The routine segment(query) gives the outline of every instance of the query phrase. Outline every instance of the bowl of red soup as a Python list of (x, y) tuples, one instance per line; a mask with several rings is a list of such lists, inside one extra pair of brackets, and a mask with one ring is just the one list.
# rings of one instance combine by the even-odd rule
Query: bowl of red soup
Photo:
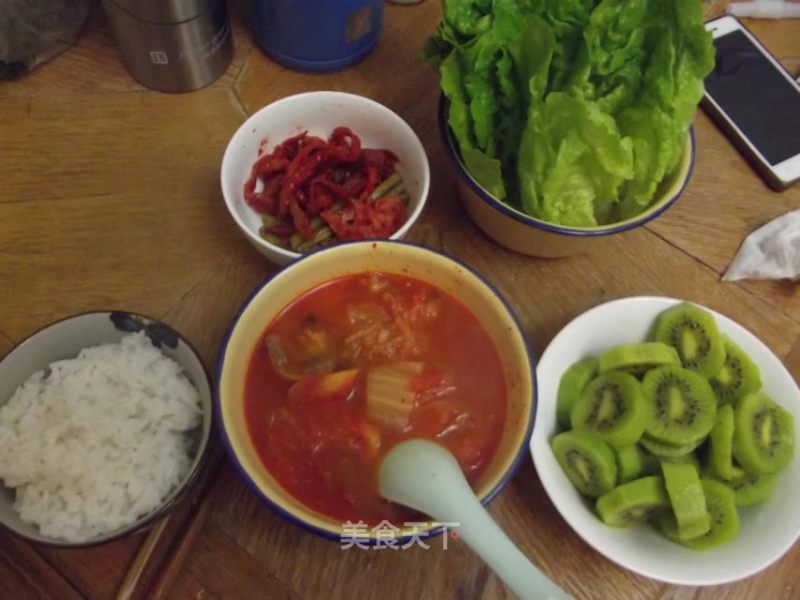
[(317, 251), (283, 269), (257, 289), (232, 324), (218, 361), (217, 384), (218, 425), (231, 459), (254, 492), (278, 513), (314, 532), (333, 539), (362, 537), (369, 543), (390, 524), (396, 538), (437, 533), (442, 527), (425, 516), (379, 497), (376, 475), (382, 459), (395, 444), (410, 438), (434, 440), (453, 453), (479, 499), (486, 504), (506, 485), (522, 458), (533, 427), (535, 379), (531, 355), (517, 320), (501, 296), (476, 271), (442, 254), (413, 244), (395, 241), (366, 241), (342, 244)]
[(258, 110), (235, 132), (226, 149), (221, 166), (221, 186), (227, 208), (240, 229), (260, 252), (276, 264), (284, 264), (319, 248), (345, 241), (368, 239), (402, 239), (422, 212), (428, 193), (430, 174), (425, 150), (411, 127), (393, 111), (377, 102), (359, 95), (330, 91), (315, 91), (282, 98)]

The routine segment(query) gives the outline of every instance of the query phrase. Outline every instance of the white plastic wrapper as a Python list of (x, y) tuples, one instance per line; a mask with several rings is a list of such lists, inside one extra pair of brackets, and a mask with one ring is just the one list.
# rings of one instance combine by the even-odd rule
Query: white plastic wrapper
[(788, 279), (797, 280), (800, 276), (800, 209), (796, 209), (770, 222), (750, 234), (741, 245), (737, 254), (723, 277), (726, 282), (745, 279)]
[(88, 13), (90, 0), (0, 0), (0, 80), (13, 79), (20, 76), (35, 66), (68, 48), (78, 37)]

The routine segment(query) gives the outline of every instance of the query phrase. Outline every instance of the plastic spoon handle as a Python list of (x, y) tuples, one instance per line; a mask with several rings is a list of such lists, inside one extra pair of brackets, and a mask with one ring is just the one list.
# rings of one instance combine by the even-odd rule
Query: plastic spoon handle
[(450, 452), (435, 443), (424, 440), (409, 440), (394, 447), (385, 457), (380, 467), (379, 482), (381, 495), (391, 500), (419, 510), (442, 522), (458, 522), (461, 539), (492, 568), (497, 575), (516, 595), (526, 600), (562, 600), (570, 597), (539, 571), (508, 538), (489, 515), (472, 492), (457, 462)]

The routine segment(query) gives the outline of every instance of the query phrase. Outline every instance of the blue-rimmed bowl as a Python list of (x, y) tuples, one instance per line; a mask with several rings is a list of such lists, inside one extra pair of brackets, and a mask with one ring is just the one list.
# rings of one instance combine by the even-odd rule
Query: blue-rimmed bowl
[[(215, 405), (218, 426), (227, 451), (239, 472), (253, 491), (269, 506), (289, 520), (315, 533), (331, 539), (354, 538), (352, 528), (345, 529), (342, 523), (306, 506), (286, 491), (264, 467), (251, 440), (245, 417), (244, 402), (245, 377), (251, 356), (265, 328), (286, 306), (307, 291), (338, 277), (371, 271), (400, 274), (426, 281), (459, 299), (482, 323), (497, 348), (504, 369), (507, 392), (506, 422), (497, 452), (472, 488), (485, 505), (504, 487), (523, 458), (532, 429), (536, 386), (533, 362), (522, 331), (510, 308), (494, 288), (472, 269), (440, 253), (409, 243), (384, 240), (346, 243), (320, 250), (287, 266), (264, 283), (244, 304), (229, 330), (218, 360)], [(413, 528), (394, 523), (399, 528), (398, 537), (408, 540), (413, 532), (428, 537), (442, 529), (431, 524), (424, 528)], [(375, 539), (375, 532), (367, 531), (359, 535), (369, 541)], [(358, 515), (353, 515), (352, 522), (358, 522)]]
[(553, 224), (530, 216), (494, 197), (472, 178), (462, 161), (458, 147), (447, 121), (447, 102), (443, 95), (439, 107), (439, 125), (445, 148), (458, 174), (457, 185), (462, 202), (473, 221), (491, 238), (499, 244), (517, 252), (538, 257), (561, 257), (583, 253), (597, 248), (612, 235), (619, 234), (643, 225), (656, 218), (669, 208), (682, 194), (691, 177), (695, 159), (695, 141), (693, 129), (689, 130), (681, 158), (674, 172), (663, 181), (656, 192), (656, 196), (648, 208), (634, 217), (608, 225), (593, 227), (571, 227)]

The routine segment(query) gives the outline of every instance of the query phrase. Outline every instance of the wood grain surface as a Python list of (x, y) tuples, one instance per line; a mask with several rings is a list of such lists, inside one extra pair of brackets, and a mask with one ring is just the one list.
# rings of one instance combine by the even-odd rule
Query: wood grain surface
[[(164, 319), (189, 338), (212, 369), (221, 340), (243, 299), (276, 269), (251, 247), (228, 216), (219, 193), (219, 164), (227, 141), (246, 116), (271, 101), (293, 93), (321, 89), (345, 90), (374, 98), (398, 112), (418, 133), (428, 154), (433, 175), (429, 208), (409, 238), (462, 259), (486, 276), (512, 304), (537, 357), (564, 324), (588, 308), (611, 299), (640, 294), (667, 295), (705, 304), (734, 318), (762, 339), (787, 365), (796, 380), (800, 373), (800, 296), (793, 282), (722, 283), (720, 279), (745, 235), (771, 219), (800, 205), (800, 187), (778, 194), (769, 190), (701, 111), (695, 121), (698, 151), (695, 173), (682, 198), (654, 223), (612, 239), (601, 252), (547, 261), (512, 253), (494, 244), (473, 225), (457, 199), (453, 172), (444, 154), (436, 126), (438, 79), (418, 53), (440, 18), (437, 1), (408, 6), (387, 5), (383, 36), (376, 50), (360, 64), (344, 72), (324, 76), (293, 73), (268, 60), (253, 44), (242, 1), (231, 4), (235, 57), (226, 74), (204, 90), (172, 96), (145, 90), (127, 74), (97, 4), (78, 44), (19, 81), (0, 84), (0, 356), (43, 324), (72, 313), (95, 308), (122, 308)], [(430, 550), (344, 550), (283, 520), (257, 499), (224, 459), (202, 493), (182, 506), (162, 528), (82, 551), (33, 546), (0, 532), (0, 598), (111, 598), (133, 580), (130, 597), (338, 599), (499, 599), (512, 597), (499, 580), (457, 540), (432, 540)], [(491, 505), (490, 512), (529, 558), (575, 597), (678, 600), (800, 599), (800, 547), (796, 544), (777, 564), (742, 582), (709, 588), (676, 587), (634, 575), (601, 556), (574, 534), (548, 498), (529, 460)], [(790, 70), (800, 70), (800, 20), (747, 23)]]
[(2, 357), (13, 347), (13, 343), (4, 333), (0, 332), (0, 357)]

